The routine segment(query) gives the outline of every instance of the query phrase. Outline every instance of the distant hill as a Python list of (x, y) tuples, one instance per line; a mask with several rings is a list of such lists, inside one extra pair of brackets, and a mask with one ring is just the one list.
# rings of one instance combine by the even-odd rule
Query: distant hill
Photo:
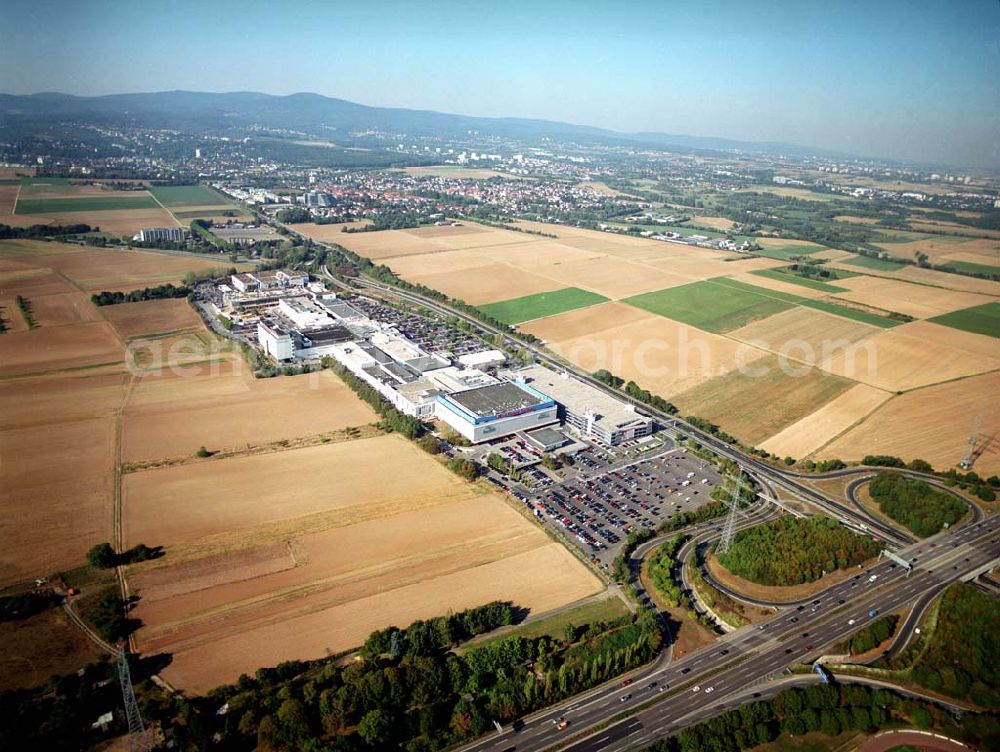
[(253, 92), (219, 93), (172, 91), (84, 97), (55, 93), (24, 95), (0, 94), (0, 122), (19, 123), (72, 120), (108, 125), (130, 125), (200, 132), (216, 131), (254, 124), (272, 128), (282, 128), (329, 136), (371, 130), (416, 136), (463, 137), (472, 132), (540, 144), (544, 138), (559, 142), (671, 147), (683, 150), (718, 150), (797, 155), (836, 155), (830, 151), (803, 146), (657, 133), (625, 133), (563, 122), (518, 118), (484, 118), (412, 109), (373, 107), (311, 93), (277, 96)]

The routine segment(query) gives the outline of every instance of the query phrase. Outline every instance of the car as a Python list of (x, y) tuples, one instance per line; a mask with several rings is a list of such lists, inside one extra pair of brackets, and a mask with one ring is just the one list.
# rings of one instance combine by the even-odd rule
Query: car
[(728, 649), (724, 649), (720, 651), (720, 655), (726, 655), (730, 652), (729, 651)]
[(657, 682), (655, 681), (651, 681), (646, 687), (647, 690), (651, 690), (657, 686)]
[(668, 685), (660, 685), (658, 689), (658, 692), (664, 692), (668, 687)]
[(700, 685), (697, 685), (693, 687), (692, 692), (695, 693), (699, 692), (701, 688)]
[(681, 672), (682, 674), (686, 674), (690, 672), (691, 671), (691, 667), (687, 667), (681, 670)]
[(813, 650), (813, 646), (812, 644), (808, 644), (806, 647), (807, 652), (811, 651)]
[(621, 682), (621, 686), (624, 687), (629, 685), (633, 682), (633, 678), (626, 678)]
[(558, 724), (564, 721), (564, 718), (561, 716), (551, 719), (551, 723), (554, 725)]
[(624, 703), (625, 702), (631, 699), (631, 694), (627, 694), (620, 697), (620, 702)]
[(855, 624), (856, 620), (852, 618), (848, 621), (848, 625), (851, 626)]
[(799, 621), (799, 618), (797, 617), (791, 617), (790, 622), (795, 623)]
[(758, 626), (758, 630), (763, 630), (765, 629), (767, 625), (765, 624), (761, 624), (763, 625)]
[(785, 654), (789, 654), (793, 652), (792, 649), (793, 648), (786, 648), (785, 650)]
[(705, 689), (705, 693), (708, 694), (714, 692), (714, 687), (708, 687)]
[(569, 721), (563, 720), (564, 721), (560, 721), (556, 728), (561, 731), (566, 729), (569, 725)]
[(839, 599), (838, 602), (839, 605), (843, 605), (846, 601), (843, 599)]

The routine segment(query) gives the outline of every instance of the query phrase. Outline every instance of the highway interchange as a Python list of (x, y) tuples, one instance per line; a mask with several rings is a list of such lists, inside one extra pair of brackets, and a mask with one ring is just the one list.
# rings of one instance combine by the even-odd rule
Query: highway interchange
[[(499, 734), (487, 736), (463, 748), (466, 752), (535, 752), (556, 746), (574, 752), (618, 752), (642, 747), (752, 699), (773, 693), (777, 684), (787, 684), (791, 678), (782, 676), (791, 665), (814, 660), (823, 650), (850, 636), (870, 620), (869, 613), (888, 614), (912, 604), (910, 616), (900, 625), (897, 651), (907, 642), (927, 605), (949, 584), (989, 570), (1000, 562), (1000, 514), (983, 519), (981, 509), (970, 503), (971, 521), (922, 542), (871, 514), (857, 501), (857, 489), (872, 476), (871, 468), (852, 468), (816, 476), (805, 476), (768, 465), (684, 421), (631, 399), (535, 345), (512, 338), (510, 332), (497, 329), (444, 303), (361, 276), (356, 283), (449, 316), (455, 316), (492, 335), (499, 335), (505, 346), (530, 351), (539, 362), (571, 373), (577, 378), (653, 415), (662, 425), (692, 438), (722, 457), (735, 461), (762, 490), (764, 497), (778, 503), (778, 488), (855, 530), (879, 536), (887, 548), (913, 564), (912, 572), (885, 558), (849, 579), (836, 583), (802, 603), (784, 605), (769, 621), (730, 632), (711, 645), (674, 662), (666, 649), (653, 664), (630, 675), (628, 688), (614, 681), (523, 720)], [(852, 478), (846, 489), (847, 502), (834, 499), (802, 481), (817, 478)], [(718, 520), (685, 530), (696, 538), (693, 546), (718, 534)], [(758, 507), (747, 512), (741, 526), (757, 523), (772, 512)], [(941, 485), (936, 477), (903, 470), (907, 474)], [(564, 718), (569, 728), (560, 732), (553, 720)], [(340, 284), (327, 269), (326, 278)]]

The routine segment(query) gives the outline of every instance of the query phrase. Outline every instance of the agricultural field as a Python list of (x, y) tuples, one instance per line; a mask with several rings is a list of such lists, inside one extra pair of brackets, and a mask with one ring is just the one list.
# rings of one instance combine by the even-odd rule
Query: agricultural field
[(990, 266), (1000, 270), (1000, 240), (995, 239), (934, 235), (920, 236), (914, 233), (919, 239), (911, 240), (907, 242), (883, 243), (875, 243), (893, 256), (904, 258), (912, 258), (918, 253), (926, 254), (932, 264), (947, 264), (954, 261), (962, 261)]
[(217, 206), (231, 203), (227, 198), (210, 187), (202, 185), (191, 185), (187, 186), (158, 186), (150, 187), (149, 191), (159, 203), (171, 209), (175, 207)]
[(903, 391), (986, 372), (1000, 368), (1000, 351), (991, 340), (981, 335), (960, 331), (926, 321), (917, 321), (884, 331), (844, 349), (820, 365), (824, 370), (889, 391)]
[(377, 422), (377, 417), (369, 407), (353, 397), (345, 385), (331, 371), (272, 379), (255, 379), (241, 359), (217, 357), (215, 361), (183, 368), (180, 375), (153, 371), (136, 381), (123, 417), (123, 455), (126, 462), (133, 463), (163, 459), (192, 458), (201, 445), (217, 451), (323, 434)]
[(139, 209), (141, 210), (158, 208), (156, 202), (147, 195), (132, 195), (128, 192), (118, 196), (97, 196), (74, 198), (19, 199), (16, 208), (16, 213), (21, 215), (32, 214), (62, 214), (86, 212), (95, 212)]
[(102, 312), (104, 316), (124, 339), (163, 333), (194, 330), (204, 328), (201, 319), (186, 299), (166, 299), (145, 301), (106, 306)]
[(488, 179), (494, 177), (511, 177), (510, 174), (487, 169), (481, 169), (450, 165), (439, 165), (437, 166), (427, 166), (407, 167), (403, 168), (404, 172), (414, 177), (436, 177), (452, 179)]
[(965, 331), (981, 334), (995, 338), (1000, 336), (1000, 302), (989, 302), (960, 310), (955, 310), (949, 313), (935, 317), (931, 321), (940, 324)]
[(765, 357), (767, 353), (760, 349), (616, 302), (612, 302), (531, 322), (523, 329), (543, 339), (553, 351), (590, 372), (605, 369), (627, 380), (632, 380), (655, 393), (668, 397)]
[(845, 349), (877, 334), (881, 329), (866, 324), (804, 307), (796, 306), (729, 332), (729, 337), (810, 365), (819, 365)]
[(864, 275), (841, 280), (836, 283), (846, 289), (834, 298), (851, 301), (876, 308), (891, 310), (917, 318), (929, 318), (961, 309), (968, 308), (990, 302), (990, 298), (982, 295), (926, 286), (920, 286), (902, 281)]
[(762, 256), (776, 259), (787, 260), (799, 256), (806, 256), (827, 250), (824, 247), (816, 244), (798, 240), (771, 238), (755, 238), (756, 242), (761, 246), (762, 250), (754, 252)]
[[(143, 316), (127, 311), (106, 316), (114, 307), (96, 308), (89, 300), (88, 282), (129, 290), (163, 282), (179, 282), (187, 271), (205, 266), (200, 260), (137, 252), (101, 251), (70, 245), (29, 241), (1, 241), (0, 246), (0, 306), (11, 330), (0, 335), (0, 457), (18, 457), (18, 462), (0, 462), (0, 502), (11, 520), (0, 560), (0, 586), (78, 566), (93, 543), (113, 539), (114, 470), (119, 457), (120, 417), (128, 392), (125, 337), (191, 320), (173, 301), (156, 301), (166, 307), (166, 314), (145, 306)], [(13, 302), (19, 294), (28, 299), (37, 328), (29, 329)]]
[(979, 445), (981, 452), (972, 469), (984, 477), (1000, 472), (1000, 444), (997, 440), (997, 429), (1000, 419), (993, 395), (1000, 393), (1000, 373), (994, 372), (919, 389), (891, 398), (860, 423), (813, 453), (815, 459), (838, 458), (848, 461), (859, 460), (865, 455), (873, 452), (898, 456), (906, 459), (921, 458), (931, 463), (935, 468), (944, 469), (954, 466), (967, 452), (969, 435), (977, 421), (981, 419)]
[(729, 280), (707, 280), (629, 298), (624, 302), (655, 314), (697, 327), (712, 332), (726, 332), (758, 319), (762, 319), (789, 308), (791, 304), (764, 290), (755, 293), (748, 285), (738, 286)]
[(891, 393), (863, 384), (856, 384), (810, 414), (793, 423), (761, 443), (761, 448), (782, 457), (804, 458), (864, 419), (891, 397)]
[(565, 288), (558, 290), (521, 297), (480, 306), (481, 310), (504, 323), (513, 324), (563, 313), (580, 308), (592, 306), (609, 300), (595, 293), (577, 288)]
[(750, 273), (769, 279), (787, 283), (798, 286), (829, 293), (848, 292), (847, 288), (837, 286), (824, 281), (808, 278), (790, 273), (786, 273), (776, 270), (770, 270), (766, 269), (756, 271)]
[(498, 497), (458, 479), (413, 444), (391, 435), (260, 455), (192, 464), (128, 474), (125, 481), (126, 537), (129, 545), (144, 540), (167, 546), (165, 558), (130, 569), (129, 583), (144, 596), (135, 614), (145, 625), (137, 635), (143, 651), (173, 653), (165, 678), (190, 691), (202, 692), (258, 667), (294, 658), (315, 658), (359, 645), (370, 631), (497, 599), (510, 600), (539, 614), (600, 591), (601, 584), (561, 545), (553, 542)]
[(749, 367), (732, 371), (674, 396), (671, 400), (680, 408), (682, 415), (696, 415), (724, 426), (726, 430), (754, 446), (815, 411), (853, 386), (851, 381), (831, 375), (817, 368), (785, 363), (777, 356), (767, 356), (756, 361)]

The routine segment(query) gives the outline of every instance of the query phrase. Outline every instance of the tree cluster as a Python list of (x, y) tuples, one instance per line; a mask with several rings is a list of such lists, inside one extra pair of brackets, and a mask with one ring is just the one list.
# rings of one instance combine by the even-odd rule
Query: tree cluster
[(671, 607), (676, 607), (680, 605), (682, 597), (681, 590), (673, 576), (677, 563), (676, 556), (687, 537), (682, 535), (678, 535), (659, 546), (648, 561), (648, 573), (657, 591), (663, 600)]
[(953, 525), (967, 512), (965, 504), (948, 493), (937, 489), (921, 479), (912, 479), (897, 473), (882, 471), (869, 483), (869, 492), (883, 513), (905, 526), (921, 538), (936, 534), (946, 525)]
[(120, 553), (116, 553), (110, 543), (104, 542), (92, 547), (87, 554), (87, 561), (93, 567), (103, 569), (132, 564), (157, 558), (163, 555), (163, 550), (161, 546), (149, 547), (142, 543)]
[[(472, 609), (486, 620), (479, 623), (466, 612), (416, 623), (402, 630), (381, 630), (370, 637), (358, 658), (344, 665), (325, 660), (310, 666), (298, 662), (240, 677), (236, 684), (214, 690), (204, 705), (205, 716), (213, 720), (216, 741), (228, 750), (324, 750), (351, 751), (395, 749), (419, 752), (449, 748), (493, 729), (493, 720), (505, 724), (584, 689), (590, 688), (653, 658), (660, 646), (660, 633), (654, 616), (648, 612), (587, 630), (581, 641), (572, 643), (545, 636), (530, 639), (515, 635), (495, 639), (455, 654), (448, 649), (459, 633), (493, 628), (507, 613), (504, 604), (490, 604), (485, 610)], [(213, 710), (228, 702), (227, 718), (219, 718)]]
[(919, 657), (911, 672), (912, 678), (927, 689), (961, 699), (968, 699), (982, 707), (995, 708), (1000, 707), (1000, 600), (966, 584), (954, 584), (946, 590), (941, 602), (936, 628), (927, 648)]
[(4, 224), (0, 224), (0, 239), (37, 239), (56, 236), (75, 235), (88, 233), (95, 229), (86, 224), (78, 224), (62, 226), (38, 224), (25, 227), (14, 227)]
[(852, 655), (858, 655), (873, 649), (894, 634), (899, 618), (895, 615), (889, 615), (878, 619), (857, 632), (847, 641), (846, 646)]
[(282, 223), (287, 224), (307, 223), (312, 221), (312, 217), (311, 213), (308, 209), (300, 207), (290, 207), (290, 208), (279, 210), (275, 215), (277, 220)]
[(718, 556), (720, 563), (736, 575), (756, 583), (771, 586), (787, 586), (816, 581), (826, 573), (858, 565), (878, 553), (879, 545), (870, 538), (858, 535), (831, 519), (820, 516), (806, 518), (784, 517), (737, 532), (729, 551)]

